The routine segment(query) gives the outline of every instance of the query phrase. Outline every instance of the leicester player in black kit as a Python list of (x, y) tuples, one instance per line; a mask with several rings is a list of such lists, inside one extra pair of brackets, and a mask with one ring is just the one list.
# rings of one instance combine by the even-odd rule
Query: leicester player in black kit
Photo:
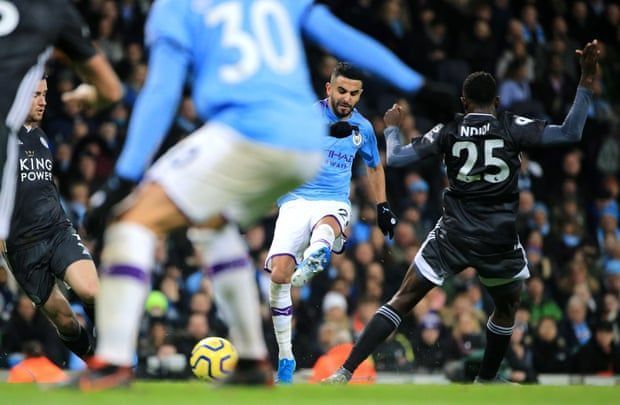
[(66, 97), (97, 105), (117, 101), (122, 97), (122, 90), (120, 82), (103, 55), (95, 50), (91, 42), (88, 28), (69, 0), (0, 0), (0, 245), (8, 235), (15, 192), (15, 186), (17, 163), (17, 145), (16, 134), (20, 129), (29, 111), (31, 97), (43, 74), (45, 63), (55, 46), (74, 62), (78, 71), (84, 80), (92, 85), (82, 85)]
[(369, 323), (342, 367), (324, 382), (335, 384), (347, 384), (355, 370), (399, 325), (403, 315), (408, 313), (433, 287), (442, 285), (445, 278), (470, 266), (476, 268), (480, 279), (494, 300), (495, 308), (487, 323), (487, 345), (476, 381), (480, 383), (501, 382), (497, 374), (512, 335), (515, 313), (519, 303), (524, 279), (529, 277), (526, 257), (516, 232), (519, 192), (517, 184), (521, 150), (528, 147), (549, 146), (578, 142), (581, 137), (592, 95), (593, 82), (597, 73), (598, 48), (595, 40), (579, 52), (582, 74), (573, 105), (562, 125), (548, 125), (543, 121), (526, 118), (507, 112), (498, 115), (495, 110), (499, 104), (495, 81), (490, 74), (482, 72), (473, 73), (464, 81), (461, 100), (466, 114), (460, 115), (446, 125), (438, 125), (422, 137), (413, 140), (411, 144), (402, 147), (399, 137), (400, 108), (396, 105), (385, 114), (388, 165), (397, 166), (415, 162), (434, 155), (443, 155), (449, 181), (443, 200), (443, 215), (422, 245), (397, 292), (388, 303), (380, 308)]
[(52, 174), (53, 158), (46, 134), (38, 127), (45, 111), (47, 87), (46, 79), (41, 79), (33, 95), (29, 114), (24, 125), (18, 133), (18, 166), (15, 209), (12, 216), (10, 234), (6, 242), (6, 259), (15, 278), (24, 291), (56, 327), (58, 335), (65, 346), (81, 357), (92, 354), (94, 347), (92, 336), (78, 321), (67, 300), (56, 284), (59, 279), (70, 286), (82, 301), (89, 318), (94, 322), (94, 300), (99, 286), (96, 268), (89, 253), (62, 208), (59, 193)]

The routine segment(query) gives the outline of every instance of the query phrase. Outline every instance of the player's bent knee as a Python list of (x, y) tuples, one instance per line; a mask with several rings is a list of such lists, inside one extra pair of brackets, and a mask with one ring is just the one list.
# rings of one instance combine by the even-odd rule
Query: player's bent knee
[(271, 277), (271, 281), (277, 284), (285, 284), (290, 283), (292, 275), (292, 272), (276, 271), (277, 268), (274, 268), (274, 270), (272, 270)]
[(80, 300), (88, 304), (93, 304), (99, 290), (99, 281), (96, 269), (92, 260), (81, 260), (71, 264), (68, 268), (65, 275), (65, 280), (71, 287), (78, 296)]
[(271, 281), (277, 284), (283, 284), (290, 283), (292, 275), (295, 269), (296, 263), (291, 257), (282, 255), (284, 256), (276, 256), (272, 258), (271, 263)]

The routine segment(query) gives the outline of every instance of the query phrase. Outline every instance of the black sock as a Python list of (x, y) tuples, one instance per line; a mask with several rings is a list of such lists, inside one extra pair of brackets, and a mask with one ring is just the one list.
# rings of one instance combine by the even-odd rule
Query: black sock
[(487, 339), (485, 351), (478, 375), (482, 379), (487, 380), (491, 380), (495, 379), (502, 361), (509, 345), (513, 329), (512, 327), (508, 328), (495, 325), (491, 320), (488, 321), (486, 333)]
[(347, 370), (353, 373), (356, 369), (376, 348), (379, 345), (400, 325), (401, 317), (390, 305), (384, 305), (378, 310), (370, 321), (366, 326), (360, 338), (353, 348), (343, 367)]
[(88, 320), (92, 326), (93, 328), (95, 324), (95, 308), (94, 304), (92, 304), (82, 303), (84, 308), (85, 312), (89, 319)]
[(61, 340), (66, 347), (77, 355), (82, 358), (94, 354), (94, 346), (92, 337), (84, 327), (80, 325), (79, 335), (72, 337), (65, 336), (59, 333), (59, 336)]

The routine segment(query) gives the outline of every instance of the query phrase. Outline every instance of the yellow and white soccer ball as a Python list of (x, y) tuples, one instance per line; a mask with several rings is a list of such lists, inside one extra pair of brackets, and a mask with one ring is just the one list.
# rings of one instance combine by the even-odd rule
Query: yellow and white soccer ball
[(227, 340), (219, 337), (207, 337), (198, 342), (193, 349), (191, 355), (189, 363), (194, 375), (200, 379), (210, 382), (219, 382), (225, 380), (234, 370), (238, 360), (238, 355), (236, 350), (232, 344)]

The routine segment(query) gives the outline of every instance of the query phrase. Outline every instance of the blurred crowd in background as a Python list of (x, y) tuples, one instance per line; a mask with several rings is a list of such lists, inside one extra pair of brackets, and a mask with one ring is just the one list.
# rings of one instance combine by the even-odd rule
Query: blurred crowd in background
[[(408, 64), (432, 80), (441, 81), (454, 96), (423, 103), (401, 95), (369, 76), (359, 109), (374, 125), (380, 148), (384, 149), (382, 114), (396, 101), (407, 111), (401, 127), (406, 141), (421, 135), (439, 121), (447, 121), (460, 109), (458, 97), (462, 81), (472, 71), (483, 70), (496, 74), (502, 109), (560, 124), (571, 105), (579, 77), (579, 67), (573, 51), (596, 37), (600, 42), (602, 67), (582, 141), (573, 147), (533, 150), (523, 155), (519, 181), (520, 194), (519, 235), (528, 257), (532, 277), (526, 282), (504, 372), (515, 381), (535, 382), (539, 373), (620, 373), (620, 230), (617, 225), (620, 212), (620, 2), (600, 0), (578, 1), (561, 0), (519, 1), (497, 0), (335, 0), (324, 1), (338, 17), (386, 45)], [(385, 238), (375, 224), (376, 210), (369, 197), (364, 165), (356, 163), (351, 186), (352, 218), (345, 254), (333, 256), (331, 267), (302, 289), (294, 289), (294, 323), (293, 346), (299, 368), (311, 368), (319, 356), (335, 346), (354, 341), (379, 306), (394, 293), (426, 235), (441, 214), (441, 194), (447, 183), (440, 159), (398, 169), (386, 168), (389, 201), (400, 219), (393, 241)], [(68, 214), (80, 231), (90, 196), (111, 172), (124, 141), (132, 108), (146, 77), (148, 53), (143, 44), (143, 28), (151, 1), (143, 0), (74, 0), (89, 24), (95, 42), (113, 64), (126, 89), (123, 102), (100, 114), (60, 101), (60, 95), (80, 82), (58, 57), (48, 65), (48, 104), (43, 127), (52, 142), (57, 182)], [(443, 373), (455, 380), (463, 380), (474, 374), (484, 346), (486, 320), (494, 306), (471, 267), (449, 281), (443, 289), (435, 289), (405, 318), (401, 328), (372, 355), (377, 371)], [(136, 360), (141, 376), (167, 376), (160, 360), (175, 354), (188, 354), (195, 343), (205, 336), (226, 336), (226, 325), (218, 316), (211, 285), (182, 229), (160, 241)], [(39, 340), (47, 357), (64, 368), (80, 368), (84, 365), (64, 349), (51, 325), (13, 285), (5, 267), (0, 267), (0, 365), (7, 368), (23, 350), (23, 342)], [(264, 331), (273, 354), (276, 348), (268, 305), (268, 274), (261, 269), (271, 240), (277, 213), (275, 209), (257, 225), (245, 231), (263, 295)], [(189, 96), (184, 97), (162, 151), (202, 125)], [(338, 60), (318, 49), (307, 48), (317, 98), (324, 98), (324, 85)], [(90, 240), (93, 253), (99, 248)], [(77, 303), (74, 310), (84, 313)]]

